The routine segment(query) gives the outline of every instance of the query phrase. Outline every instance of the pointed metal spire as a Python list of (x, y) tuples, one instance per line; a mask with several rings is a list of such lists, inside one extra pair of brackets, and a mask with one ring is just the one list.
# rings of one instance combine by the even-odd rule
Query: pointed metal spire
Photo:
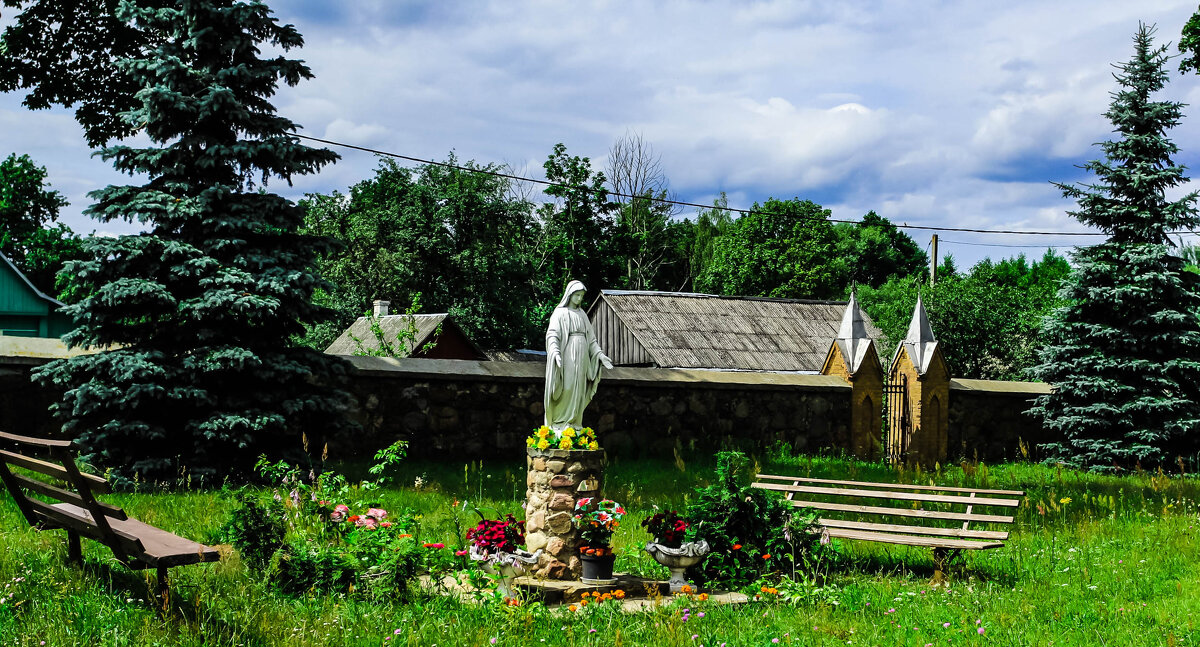
[(856, 372), (864, 359), (871, 340), (868, 335), (865, 322), (854, 291), (853, 290), (843, 316), (836, 341), (852, 373)]
[[(920, 294), (919, 294), (914, 310), (912, 319), (905, 338), (900, 345), (906, 349), (918, 373), (923, 374), (927, 371), (935, 349), (938, 342), (931, 328)], [(896, 353), (899, 354), (899, 346)]]
[(929, 323), (927, 314), (923, 306), (922, 298), (919, 294), (911, 321), (905, 339), (906, 343), (922, 344), (937, 341)]

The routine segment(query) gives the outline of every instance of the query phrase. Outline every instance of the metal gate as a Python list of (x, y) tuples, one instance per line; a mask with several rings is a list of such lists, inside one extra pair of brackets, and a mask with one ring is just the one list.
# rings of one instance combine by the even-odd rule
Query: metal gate
[(901, 374), (897, 382), (884, 384), (885, 404), (884, 410), (885, 436), (885, 448), (888, 461), (893, 464), (902, 461), (908, 451), (912, 428), (911, 410), (908, 399), (907, 377)]

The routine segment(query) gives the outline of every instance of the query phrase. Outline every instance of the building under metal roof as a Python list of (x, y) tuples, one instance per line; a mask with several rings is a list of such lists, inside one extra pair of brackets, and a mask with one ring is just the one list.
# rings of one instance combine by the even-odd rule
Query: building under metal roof
[[(839, 330), (848, 302), (727, 296), (687, 293), (604, 290), (590, 308), (589, 315), (601, 346), (616, 365), (815, 373), (819, 371)], [(883, 334), (864, 312), (862, 323), (869, 337), (879, 342)]]
[[(345, 355), (373, 355), (382, 348), (381, 335), (388, 344), (395, 346), (395, 356), (444, 359), (485, 360), (487, 356), (461, 329), (446, 312), (434, 314), (407, 314), (360, 317), (325, 350), (326, 354)], [(372, 320), (378, 322), (380, 336), (372, 330)], [(401, 340), (401, 334), (411, 331), (412, 335), (404, 335), (405, 339)]]
[(74, 328), (72, 319), (58, 310), (65, 304), (37, 289), (28, 279), (5, 255), (0, 254), (0, 335), (26, 337), (58, 338)]

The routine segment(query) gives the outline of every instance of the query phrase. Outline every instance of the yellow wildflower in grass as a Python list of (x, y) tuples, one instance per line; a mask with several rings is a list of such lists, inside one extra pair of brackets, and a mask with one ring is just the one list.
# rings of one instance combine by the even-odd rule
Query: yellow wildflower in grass
[(1065, 497), (1061, 499), (1060, 499), (1059, 503), (1064, 505), (1068, 504), (1073, 500), (1069, 497)]
[(548, 448), (550, 444), (549, 441), (544, 438), (537, 442), (537, 448), (543, 450)]

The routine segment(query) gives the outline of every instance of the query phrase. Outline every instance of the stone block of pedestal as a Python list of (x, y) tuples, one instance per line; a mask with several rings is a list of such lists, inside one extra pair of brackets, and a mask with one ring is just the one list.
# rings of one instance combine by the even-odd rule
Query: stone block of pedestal
[(526, 521), (526, 549), (532, 553), (542, 548), (543, 552), (536, 567), (535, 576), (546, 579), (567, 580), (578, 578), (583, 570), (578, 551), (580, 544), (578, 531), (572, 522), (576, 503), (583, 498), (599, 496), (603, 484), (604, 450), (572, 450), (527, 448), (527, 489), (525, 505)]

